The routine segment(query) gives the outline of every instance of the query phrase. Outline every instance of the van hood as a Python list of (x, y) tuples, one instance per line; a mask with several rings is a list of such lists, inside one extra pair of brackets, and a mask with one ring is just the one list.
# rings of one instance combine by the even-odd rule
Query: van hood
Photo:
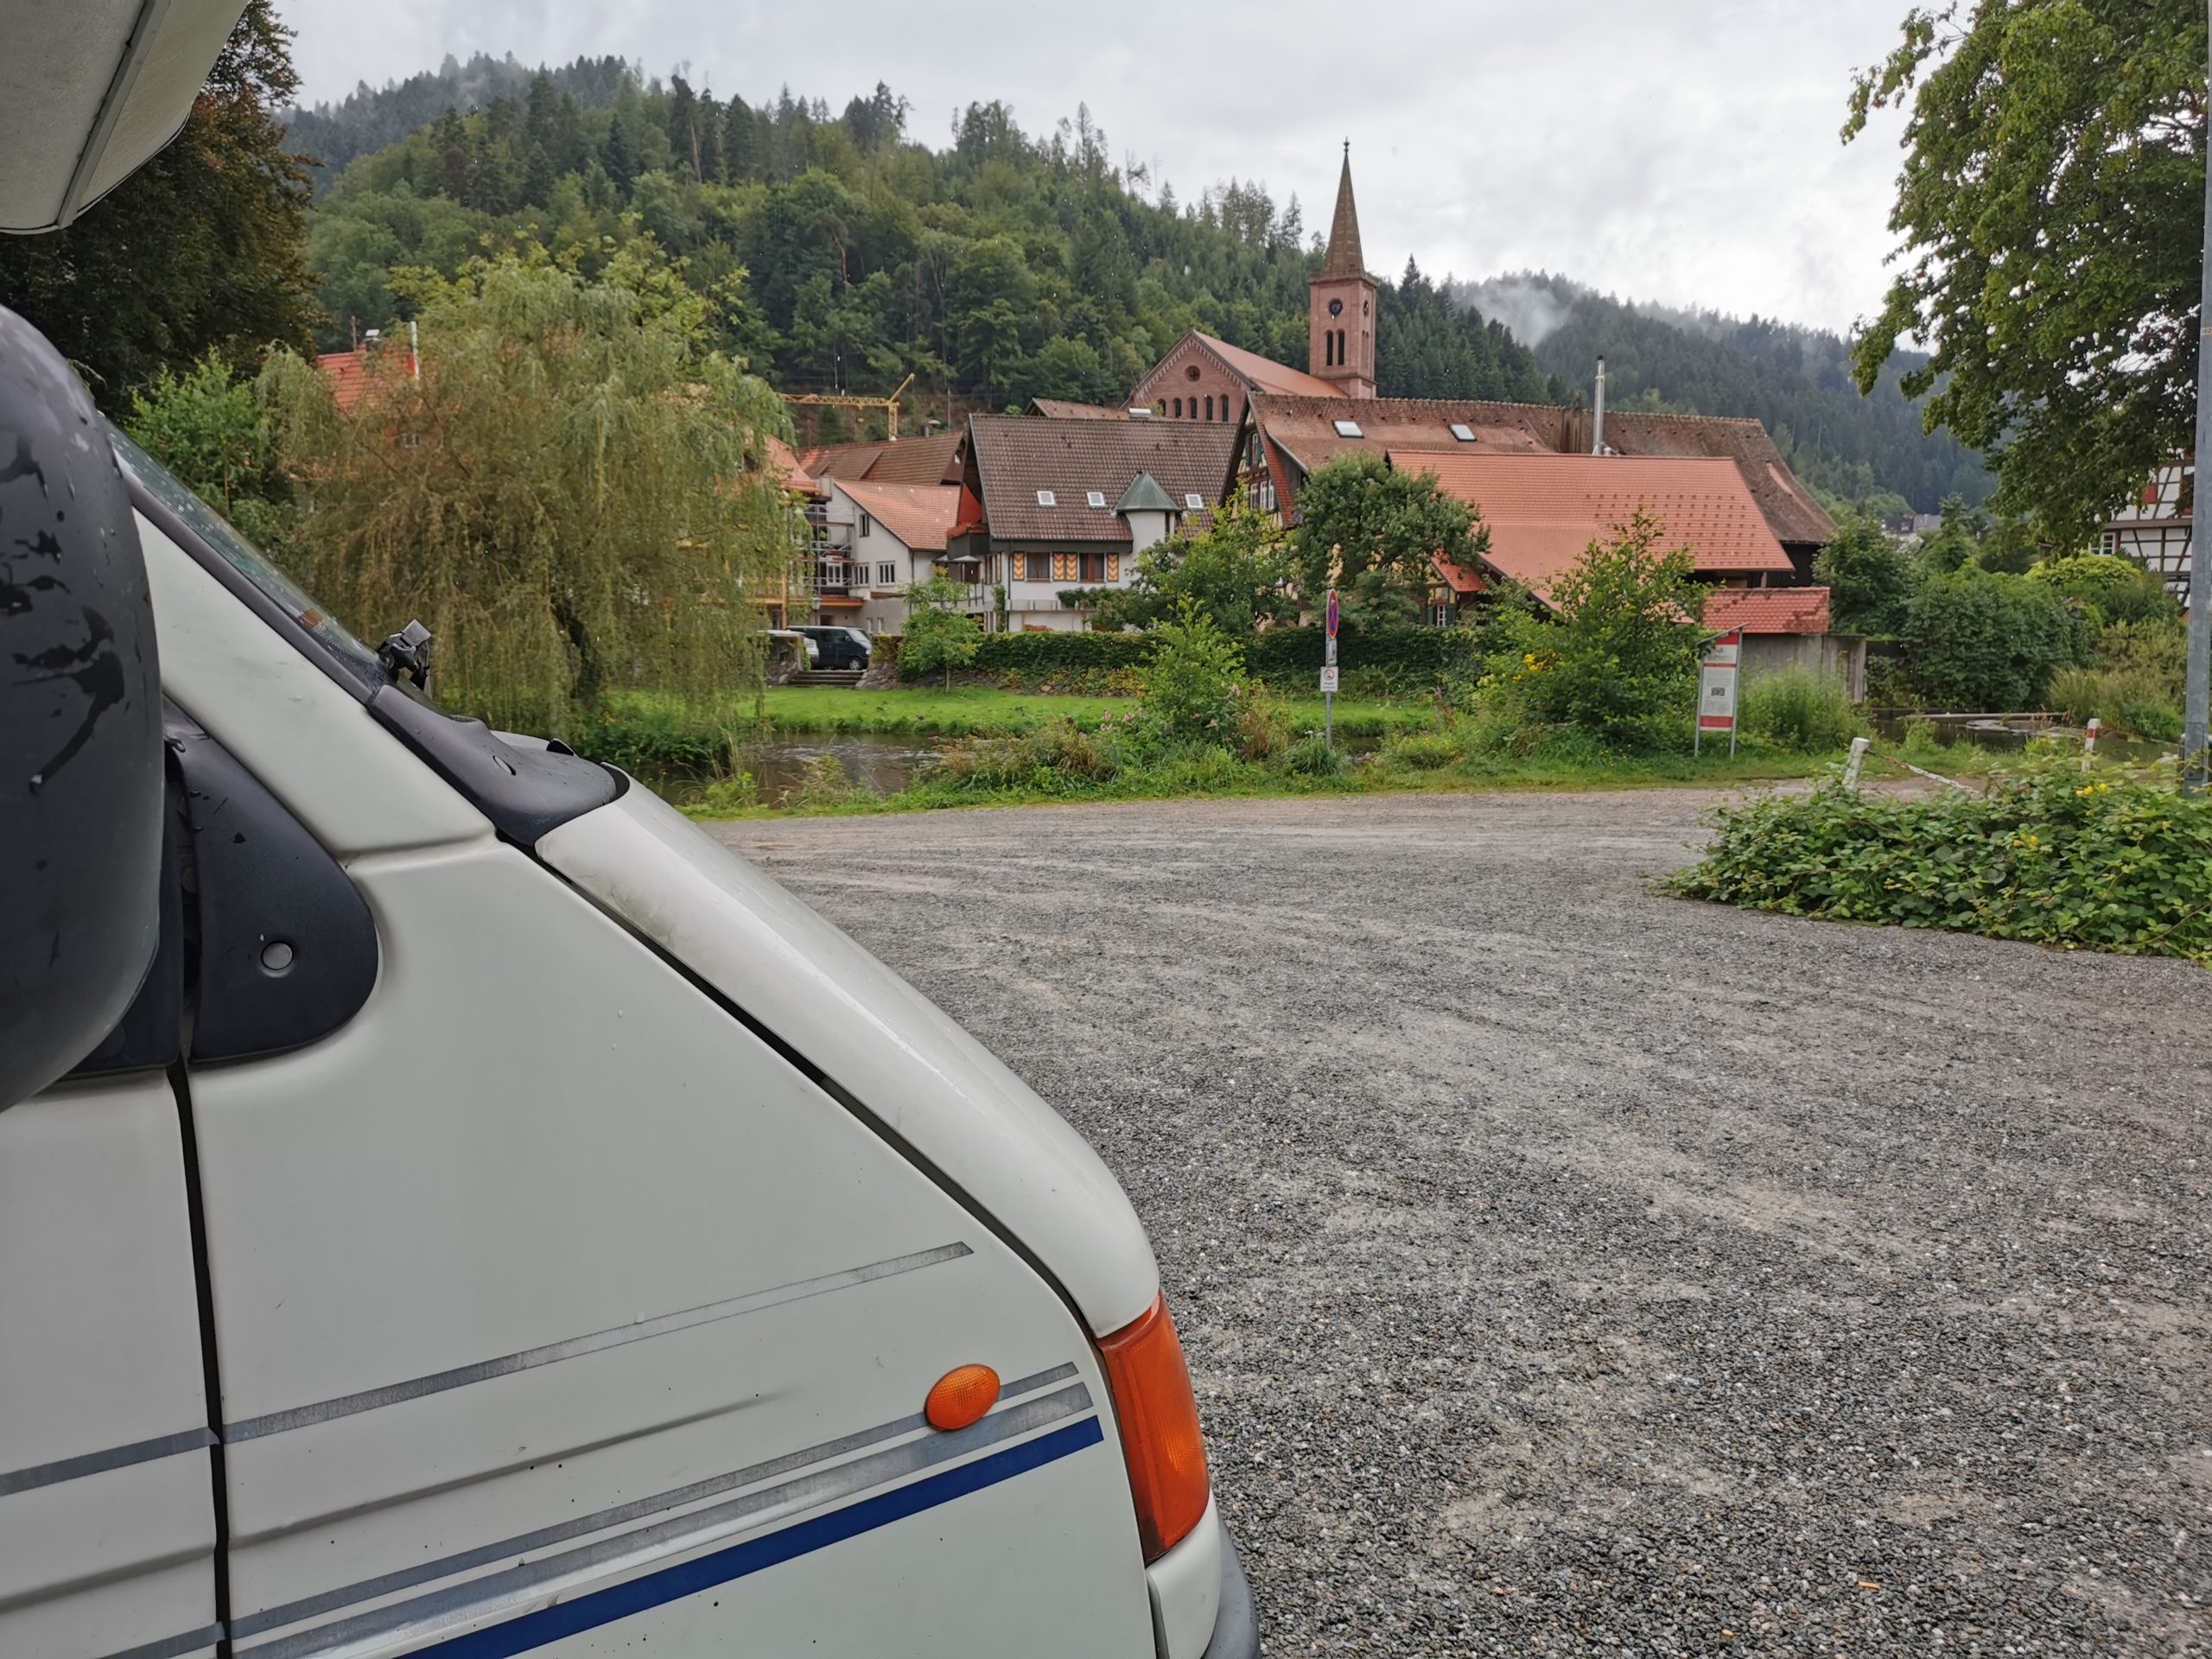
[(852, 1101), (1052, 1277), (1096, 1336), (1134, 1323), (1149, 1309), (1160, 1289), (1157, 1267), (1141, 1224), (1120, 1185), (1092, 1148), (1014, 1073), (944, 1012), (802, 901), (634, 782), (619, 799), (559, 826), (537, 842), (538, 857), (635, 931), (661, 948)]

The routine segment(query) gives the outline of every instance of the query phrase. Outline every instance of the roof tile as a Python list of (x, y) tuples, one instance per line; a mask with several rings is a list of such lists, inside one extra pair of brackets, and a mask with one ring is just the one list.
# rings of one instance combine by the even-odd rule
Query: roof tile
[[(1128, 542), (1128, 524), (1110, 507), (1090, 508), (1086, 497), (1098, 491), (1109, 504), (1118, 500), (1141, 472), (1149, 472), (1175, 502), (1198, 494), (1207, 510), (1191, 513), (1185, 523), (1202, 525), (1229, 490), (1237, 452), (1236, 427), (1151, 421), (1050, 420), (979, 415), (970, 418), (970, 468), (980, 480), (983, 516), (993, 538), (1056, 542)], [(1040, 489), (1054, 493), (1056, 506), (1039, 506), (1035, 496)]]

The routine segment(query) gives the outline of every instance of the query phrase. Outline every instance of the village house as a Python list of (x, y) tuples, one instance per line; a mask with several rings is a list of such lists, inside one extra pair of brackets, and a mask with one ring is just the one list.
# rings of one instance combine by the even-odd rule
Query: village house
[(1048, 419), (978, 415), (970, 418), (964, 478), (942, 567), (969, 588), (971, 610), (990, 627), (1017, 631), (1076, 631), (1086, 626), (1091, 610), (1075, 596), (1082, 590), (1130, 586), (1136, 573), (1136, 556), (1186, 529), (1202, 529), (1229, 491), (1238, 458), (1236, 429), (1148, 420)]
[(2143, 486), (2137, 500), (2117, 512), (2101, 529), (2099, 550), (2132, 558), (2161, 577), (2171, 593), (2186, 605), (2188, 599), (2190, 545), (2194, 517), (2195, 467), (2193, 455), (2184, 455), (2158, 469)]
[(824, 481), (823, 553), (817, 563), (819, 620), (862, 627), (870, 634), (903, 632), (907, 609), (906, 590), (909, 584), (931, 579), (946, 552), (947, 535), (957, 517), (961, 493), (957, 487), (854, 480), (833, 476)]

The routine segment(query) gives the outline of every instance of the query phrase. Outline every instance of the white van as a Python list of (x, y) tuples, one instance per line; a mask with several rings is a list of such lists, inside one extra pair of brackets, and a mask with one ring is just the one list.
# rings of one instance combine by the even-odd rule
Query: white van
[(169, 812), (154, 963), (121, 1023), (65, 1080), (0, 1113), (0, 1655), (8, 1659), (369, 1659), (389, 1655), (1151, 1656), (1239, 1659), (1259, 1650), (1248, 1591), (1212, 1500), (1193, 1397), (1146, 1237), (1122, 1192), (1084, 1141), (957, 1025), (840, 932), (620, 773), (441, 712), (400, 678), (415, 642), (371, 650), (346, 633), (150, 460), (117, 436), (157, 629)]

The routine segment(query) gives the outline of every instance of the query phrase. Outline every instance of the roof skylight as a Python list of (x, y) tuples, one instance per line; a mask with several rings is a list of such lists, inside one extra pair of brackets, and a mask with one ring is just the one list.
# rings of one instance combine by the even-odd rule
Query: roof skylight
[(1086, 493), (1086, 504), (1091, 509), (1104, 509), (1107, 505), (1107, 498), (1103, 492), (1094, 490)]
[(1205, 510), (1205, 497), (1198, 493), (1187, 493), (1185, 497), (1185, 509), (1191, 512), (1200, 512)]
[(1454, 439), (1460, 442), (1471, 443), (1476, 442), (1476, 435), (1471, 426), (1464, 423), (1455, 423), (1451, 424), (1449, 429)]
[(1057, 506), (1056, 493), (1049, 489), (1040, 489), (1036, 492), (1036, 503), (1040, 507), (1049, 508)]
[(1339, 418), (1332, 423), (1335, 432), (1339, 437), (1352, 438), (1363, 438), (1364, 435), (1362, 428), (1357, 421)]

